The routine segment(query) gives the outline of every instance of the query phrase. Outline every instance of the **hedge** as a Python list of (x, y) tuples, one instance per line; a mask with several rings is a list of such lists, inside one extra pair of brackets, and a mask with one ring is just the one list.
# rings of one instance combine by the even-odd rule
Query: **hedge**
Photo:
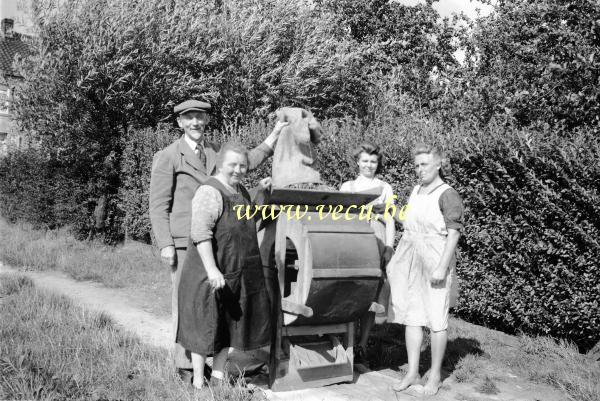
[(166, 147), (180, 135), (171, 124), (160, 124), (155, 128), (131, 128), (126, 137), (123, 150), (123, 160), (121, 166), (122, 185), (119, 190), (118, 199), (118, 206), (123, 218), (122, 233), (128, 238), (149, 243), (151, 239), (151, 230), (148, 212), (150, 174), (153, 156), (157, 151)]
[[(355, 163), (349, 156), (358, 142), (370, 140), (381, 145), (388, 158), (381, 178), (390, 183), (399, 195), (401, 203), (405, 202), (415, 181), (410, 150), (416, 141), (424, 140), (437, 143), (447, 152), (452, 169), (446, 180), (462, 195), (465, 205), (465, 235), (461, 238), (458, 268), (461, 290), (455, 313), (467, 320), (512, 333), (542, 334), (571, 339), (585, 350), (600, 340), (597, 328), (600, 324), (600, 242), (600, 209), (598, 189), (600, 185), (600, 147), (593, 135), (583, 132), (529, 132), (492, 124), (480, 130), (457, 126), (449, 129), (432, 119), (410, 114), (366, 125), (350, 118), (323, 121), (324, 139), (317, 149), (323, 180), (335, 187), (356, 175)], [(0, 161), (0, 193), (2, 197), (2, 213), (14, 220), (22, 218), (51, 227), (51, 222), (68, 223), (90, 207), (90, 200), (82, 197), (81, 184), (70, 184), (36, 149), (11, 154)], [(122, 226), (118, 231), (127, 233), (132, 238), (148, 241), (150, 236), (147, 209), (147, 194), (152, 155), (179, 135), (170, 125), (160, 125), (156, 128), (131, 129), (124, 144), (124, 161), (121, 173), (122, 186), (115, 204)], [(210, 138), (222, 142), (232, 138), (254, 147), (266, 136), (272, 125), (259, 122), (242, 127), (230, 126), (220, 133), (212, 133)], [(246, 185), (251, 186), (270, 173), (270, 160), (248, 176)]]
[(12, 150), (5, 156), (0, 159), (0, 213), (12, 222), (23, 220), (31, 222), (38, 228), (52, 228), (68, 225), (78, 228), (86, 223), (81, 221), (81, 216), (89, 216), (88, 201), (85, 193), (77, 182), (71, 179), (49, 154), (42, 149), (29, 148), (22, 150)]
[[(493, 124), (483, 130), (454, 127), (448, 130), (431, 119), (409, 116), (367, 126), (352, 119), (322, 121), (326, 134), (318, 149), (321, 173), (325, 181), (335, 187), (356, 175), (355, 165), (349, 155), (358, 142), (368, 139), (382, 145), (388, 157), (382, 178), (391, 184), (400, 197), (400, 202), (405, 202), (415, 181), (410, 150), (416, 141), (425, 140), (437, 142), (447, 153), (452, 169), (447, 179), (461, 194), (465, 203), (465, 234), (460, 241), (459, 273), (461, 292), (455, 312), (470, 321), (514, 333), (542, 334), (571, 339), (583, 349), (591, 347), (600, 339), (597, 328), (600, 324), (600, 270), (597, 262), (600, 258), (600, 206), (598, 202), (600, 183), (600, 149), (593, 136), (583, 132), (567, 133), (535, 133), (508, 128)], [(217, 137), (221, 142), (232, 138), (251, 146), (256, 145), (267, 134), (269, 127), (263, 123), (256, 123), (245, 127), (233, 128)], [(250, 186), (269, 173), (271, 167), (268, 161), (248, 177), (246, 184)], [(148, 183), (150, 169), (138, 168), (140, 178), (132, 181)], [(144, 197), (137, 204), (146, 205), (145, 192), (129, 192), (129, 199)], [(143, 166), (151, 162), (151, 152), (144, 151)], [(147, 224), (137, 226), (132, 222), (129, 232), (147, 228)], [(159, 130), (157, 139), (165, 134)]]
[(446, 129), (440, 124), (428, 119), (409, 117), (367, 126), (351, 120), (324, 121), (327, 134), (318, 149), (322, 175), (327, 182), (336, 187), (356, 174), (355, 166), (348, 154), (361, 140), (371, 140), (381, 145), (389, 157), (381, 177), (392, 185), (402, 202), (406, 202), (415, 180), (412, 164), (411, 149), (415, 142), (422, 140), (437, 143), (446, 151), (452, 168), (447, 180), (462, 195), (465, 205), (465, 235), (461, 238), (458, 269), (461, 291), (455, 312), (466, 320), (513, 333), (542, 334), (571, 339), (583, 349), (591, 348), (600, 338), (600, 269), (598, 265), (600, 258), (600, 146), (592, 133), (578, 132), (529, 132), (493, 124), (482, 130), (457, 127)]

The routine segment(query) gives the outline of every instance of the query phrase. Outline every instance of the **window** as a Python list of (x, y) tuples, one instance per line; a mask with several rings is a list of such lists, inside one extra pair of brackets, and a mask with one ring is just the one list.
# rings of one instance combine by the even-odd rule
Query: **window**
[(0, 114), (9, 114), (10, 103), (11, 99), (11, 90), (2, 88), (0, 90)]

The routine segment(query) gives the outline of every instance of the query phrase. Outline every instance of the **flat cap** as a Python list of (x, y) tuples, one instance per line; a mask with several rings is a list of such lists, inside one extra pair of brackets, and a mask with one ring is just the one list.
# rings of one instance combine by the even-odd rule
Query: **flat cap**
[(174, 107), (174, 113), (178, 115), (185, 113), (189, 111), (200, 111), (209, 112), (211, 109), (211, 105), (208, 103), (192, 99), (183, 102), (179, 104)]

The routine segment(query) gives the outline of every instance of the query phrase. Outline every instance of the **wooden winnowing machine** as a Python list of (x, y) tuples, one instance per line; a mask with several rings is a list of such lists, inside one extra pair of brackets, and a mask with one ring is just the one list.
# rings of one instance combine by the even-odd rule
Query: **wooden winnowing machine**
[[(276, 299), (280, 301), (274, 308), (274, 326), (269, 368), (269, 385), (275, 391), (288, 390), (320, 386), (353, 380), (353, 358), (354, 322), (368, 310), (377, 293), (382, 278), (380, 250), (376, 238), (368, 220), (359, 220), (359, 207), (376, 198), (377, 194), (353, 194), (336, 192), (292, 189), (275, 189), (271, 195), (270, 204), (299, 206), (304, 211), (305, 204), (308, 212), (300, 218), (292, 218), (284, 213), (274, 220), (269, 222), (259, 236), (262, 257), (278, 280), (279, 288), (274, 291)], [(336, 207), (343, 209), (335, 216), (327, 212)]]

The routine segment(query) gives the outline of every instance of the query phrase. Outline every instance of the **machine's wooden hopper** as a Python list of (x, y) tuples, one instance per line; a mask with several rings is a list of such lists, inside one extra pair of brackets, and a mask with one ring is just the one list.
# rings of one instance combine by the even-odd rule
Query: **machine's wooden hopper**
[[(294, 213), (281, 215), (267, 226), (261, 239), (261, 251), (264, 261), (277, 268), (280, 296), (280, 308), (275, 309), (278, 316), (270, 369), (272, 390), (283, 390), (317, 386), (353, 380), (353, 347), (354, 322), (367, 311), (376, 294), (381, 281), (380, 253), (376, 238), (364, 213), (360, 214), (360, 206), (376, 198), (379, 194), (353, 194), (337, 192), (288, 189), (277, 189), (272, 192), (270, 203), (278, 205), (297, 205), (304, 214), (298, 219)], [(342, 334), (342, 342), (338, 340), (337, 334)]]

